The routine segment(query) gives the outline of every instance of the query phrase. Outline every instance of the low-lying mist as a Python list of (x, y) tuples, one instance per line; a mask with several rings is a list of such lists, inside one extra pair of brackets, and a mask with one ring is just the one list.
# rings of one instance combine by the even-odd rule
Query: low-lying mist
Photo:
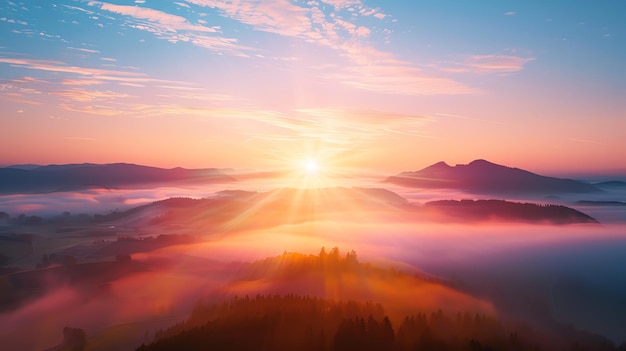
[[(407, 306), (421, 306), (414, 301), (432, 301), (432, 308), (459, 309), (466, 303), (469, 310), (492, 305), (493, 312), (504, 318), (528, 321), (540, 327), (551, 327), (553, 320), (604, 335), (618, 344), (626, 340), (623, 326), (626, 322), (626, 281), (620, 269), (626, 265), (626, 227), (618, 225), (549, 226), (488, 224), (478, 225), (453, 225), (410, 223), (386, 223), (383, 218), (364, 218), (358, 221), (319, 221), (263, 229), (224, 233), (201, 243), (168, 247), (152, 252), (133, 255), (133, 261), (149, 263), (149, 269), (100, 286), (87, 288), (71, 286), (52, 290), (36, 300), (16, 310), (0, 315), (0, 324), (4, 326), (0, 338), (13, 349), (33, 350), (48, 347), (61, 341), (61, 332), (64, 326), (79, 327), (111, 349), (119, 346), (150, 341), (153, 332), (184, 319), (197, 301), (230, 294), (281, 293), (302, 293), (302, 287), (264, 278), (233, 285), (233, 279), (243, 263), (281, 255), (284, 251), (315, 255), (323, 248), (339, 247), (342, 253), (355, 249), (360, 261), (404, 271), (441, 282), (451, 292), (442, 294), (443, 290), (416, 290), (413, 294), (400, 291), (407, 286), (398, 285), (397, 290), (378, 287), (377, 293), (367, 297), (400, 301)], [(324, 297), (337, 298), (330, 288), (317, 292)], [(376, 289), (373, 285), (361, 285), (353, 291)]]
[[(403, 198), (383, 190), (358, 188), (330, 188), (322, 191), (285, 189), (269, 193), (221, 192), (222, 186), (209, 187), (118, 190), (88, 190), (76, 192), (3, 196), (0, 209), (14, 216), (19, 214), (59, 216), (62, 212), (104, 214), (172, 197), (211, 198), (219, 202), (176, 200), (125, 216), (102, 217), (102, 222), (82, 222), (64, 233), (63, 220), (24, 229), (46, 231), (40, 240), (68, 254), (78, 253), (85, 262), (115, 259), (119, 245), (109, 245), (116, 235), (131, 235), (131, 240), (159, 234), (183, 234), (195, 239), (179, 245), (137, 242), (130, 245), (151, 247), (132, 254), (132, 263), (120, 262), (95, 269), (90, 280), (45, 286), (35, 294), (22, 287), (15, 296), (1, 299), (5, 309), (0, 315), (0, 338), (9, 349), (40, 350), (60, 343), (64, 326), (84, 329), (96, 350), (132, 349), (144, 342), (151, 341), (155, 331), (185, 320), (197, 302), (223, 299), (233, 295), (286, 294), (314, 295), (325, 298), (370, 300), (387, 304), (392, 319), (414, 312), (441, 309), (448, 313), (471, 311), (493, 314), (505, 320), (525, 321), (539, 328), (552, 329), (561, 324), (603, 335), (618, 344), (626, 341), (626, 280), (622, 270), (626, 265), (626, 228), (623, 207), (591, 206), (597, 219), (614, 218), (602, 224), (535, 225), (486, 220), (451, 224), (445, 216), (434, 222), (426, 220), (433, 212), (416, 212), (427, 200), (491, 198), (445, 190), (423, 192), (393, 187)], [(354, 250), (363, 267), (350, 271), (314, 272), (304, 263), (324, 247), (327, 252), (336, 246), (343, 255)], [(21, 282), (7, 275), (0, 283), (0, 292), (10, 291)], [(276, 275), (277, 265), (305, 267), (296, 274)], [(242, 268), (258, 260), (253, 278), (241, 279)], [(574, 198), (552, 199), (517, 199), (543, 204), (569, 202)], [(33, 256), (20, 261), (23, 269), (40, 258)], [(239, 188), (256, 191), (254, 184)], [(13, 297), (21, 303), (10, 305)], [(22, 292), (32, 297), (22, 300)], [(394, 275), (397, 270), (408, 276)], [(4, 228), (13, 231), (11, 223)]]

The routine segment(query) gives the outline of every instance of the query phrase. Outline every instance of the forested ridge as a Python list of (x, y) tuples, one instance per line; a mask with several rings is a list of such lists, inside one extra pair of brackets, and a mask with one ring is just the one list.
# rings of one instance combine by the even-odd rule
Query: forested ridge
[(535, 330), (527, 325), (503, 322), (492, 316), (460, 312), (455, 315), (446, 315), (441, 310), (408, 316), (395, 326), (386, 315), (382, 305), (370, 302), (348, 301), (337, 301), (315, 297), (294, 295), (259, 296), (253, 297), (234, 297), (230, 300), (213, 304), (197, 303), (189, 319), (166, 330), (157, 331), (153, 343), (139, 347), (136, 351), (187, 350), (338, 350), (429, 350), (434, 351), (457, 350), (477, 351), (482, 350), (617, 350), (613, 344), (600, 337), (566, 328), (562, 330), (549, 332)]

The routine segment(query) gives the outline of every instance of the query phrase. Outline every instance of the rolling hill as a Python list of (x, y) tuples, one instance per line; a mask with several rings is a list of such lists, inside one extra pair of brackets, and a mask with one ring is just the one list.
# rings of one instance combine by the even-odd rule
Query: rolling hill
[(423, 205), (409, 202), (398, 194), (385, 189), (365, 188), (347, 188), (340, 187), (316, 189), (279, 189), (269, 192), (223, 191), (213, 198), (201, 199), (177, 198), (160, 201), (122, 212), (118, 212), (98, 217), (99, 222), (123, 226), (158, 227), (180, 226), (189, 229), (202, 229), (203, 233), (220, 232), (225, 230), (269, 228), (286, 224), (296, 224), (341, 218), (346, 221), (361, 221), (369, 216), (383, 216), (389, 220), (404, 222), (480, 222), (485, 221), (562, 224), (579, 223), (598, 223), (592, 217), (568, 207), (555, 205), (544, 205), (496, 200), (468, 200), (456, 201), (452, 200), (429, 202)]

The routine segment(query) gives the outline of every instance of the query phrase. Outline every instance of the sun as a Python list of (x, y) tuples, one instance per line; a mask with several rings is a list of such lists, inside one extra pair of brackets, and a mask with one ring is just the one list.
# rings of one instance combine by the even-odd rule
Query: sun
[(307, 155), (302, 155), (292, 158), (289, 169), (284, 173), (289, 182), (289, 187), (301, 189), (312, 189), (325, 188), (335, 186), (336, 182), (336, 175), (333, 171), (334, 164), (330, 162), (328, 158), (322, 155), (308, 153)]
[(314, 159), (307, 159), (304, 163), (304, 170), (307, 175), (314, 175), (318, 172), (319, 168), (317, 161)]

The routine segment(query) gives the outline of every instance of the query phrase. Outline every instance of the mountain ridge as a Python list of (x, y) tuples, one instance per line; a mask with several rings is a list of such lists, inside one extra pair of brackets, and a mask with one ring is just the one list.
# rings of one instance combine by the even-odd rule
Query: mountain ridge
[(402, 172), (394, 176), (387, 177), (384, 182), (391, 183), (407, 187), (422, 188), (443, 188), (456, 189), (474, 193), (497, 194), (544, 194), (567, 193), (599, 193), (604, 191), (590, 184), (583, 183), (575, 180), (544, 176), (525, 170), (496, 164), (483, 159), (479, 159), (466, 164), (458, 164), (454, 166), (450, 166), (444, 162), (439, 162), (417, 171)]
[(29, 169), (11, 168), (13, 167), (0, 168), (0, 193), (6, 194), (19, 193), (51, 193), (61, 191), (83, 190), (96, 187), (107, 188), (116, 188), (128, 185), (190, 182), (199, 183), (228, 183), (238, 181), (233, 177), (223, 173), (219, 170), (214, 168), (200, 169), (187, 169), (178, 167), (169, 169), (125, 163), (98, 164), (85, 163), (81, 164), (50, 165)]

